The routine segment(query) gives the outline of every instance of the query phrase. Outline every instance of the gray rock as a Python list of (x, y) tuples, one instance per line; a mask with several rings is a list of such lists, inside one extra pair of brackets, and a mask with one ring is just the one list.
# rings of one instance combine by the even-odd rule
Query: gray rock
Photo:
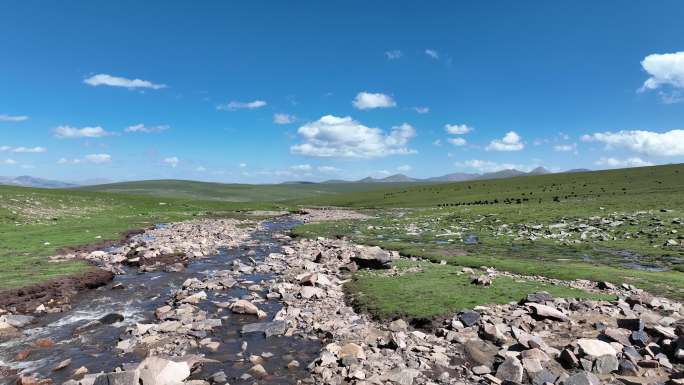
[(460, 321), (465, 325), (463, 326), (469, 327), (473, 325), (479, 321), (481, 316), (479, 312), (473, 311), (464, 311), (459, 314), (459, 317)]
[(107, 373), (98, 375), (94, 380), (93, 385), (131, 385), (139, 383), (139, 373), (136, 369), (132, 371), (127, 371)]
[(594, 362), (593, 371), (598, 374), (604, 375), (612, 372), (618, 370), (619, 363), (616, 357), (612, 355), (605, 355), (596, 358)]
[(503, 381), (509, 381), (517, 383), (521, 383), (523, 378), (523, 367), (519, 360), (513, 357), (508, 357), (498, 368), (495, 376)]
[(633, 331), (640, 331), (644, 329), (644, 322), (642, 319), (634, 318), (627, 318), (623, 319), (619, 319), (617, 320), (617, 324), (619, 328), (627, 329)]
[(568, 349), (564, 349), (561, 353), (559, 357), (560, 362), (562, 363), (564, 367), (570, 369), (577, 368), (579, 365), (579, 361), (576, 356), (572, 351)]
[(557, 309), (553, 307), (541, 304), (535, 303), (530, 303), (528, 304), (533, 311), (536, 316), (540, 318), (547, 318), (560, 321), (569, 321), (569, 318), (563, 313)]
[(594, 374), (587, 372), (579, 372), (569, 377), (563, 381), (563, 385), (599, 385), (600, 381)]
[(3, 322), (17, 328), (21, 328), (33, 322), (35, 317), (31, 316), (21, 315), (4, 315), (0, 317), (0, 322)]
[(263, 333), (267, 337), (284, 334), (287, 330), (288, 325), (286, 321), (273, 321), (271, 322), (264, 322), (247, 324), (243, 325), (241, 330), (242, 334), (255, 333)]
[(494, 364), (495, 357), (499, 349), (493, 345), (479, 339), (472, 339), (465, 342), (464, 349), (468, 360), (475, 365), (483, 365), (491, 368)]
[(639, 374), (639, 370), (637, 366), (629, 360), (624, 359), (619, 362), (618, 372), (620, 375), (633, 376), (638, 376)]
[(534, 373), (530, 377), (530, 382), (534, 385), (543, 385), (547, 383), (554, 384), (558, 376), (550, 371), (544, 369), (544, 370)]
[(357, 246), (358, 254), (350, 259), (360, 268), (377, 269), (385, 269), (389, 268), (396, 257), (388, 251), (376, 246), (371, 247), (367, 246)]
[(630, 336), (630, 342), (635, 345), (638, 346), (643, 347), (647, 346), (648, 343), (650, 339), (647, 333), (643, 331), (634, 331)]
[(484, 365), (480, 365), (476, 366), (471, 369), (474, 374), (478, 375), (482, 375), (491, 373), (491, 369), (488, 366)]
[(548, 301), (552, 301), (553, 300), (553, 296), (546, 292), (540, 292), (536, 293), (528, 294), (525, 302), (532, 303), (540, 303), (542, 304)]

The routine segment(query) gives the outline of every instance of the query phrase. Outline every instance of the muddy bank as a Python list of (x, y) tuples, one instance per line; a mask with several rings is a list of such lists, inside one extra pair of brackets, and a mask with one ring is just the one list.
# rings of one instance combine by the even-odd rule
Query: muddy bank
[(35, 311), (41, 304), (55, 308), (70, 304), (70, 298), (82, 290), (94, 289), (105, 285), (113, 279), (114, 275), (110, 272), (95, 267), (91, 267), (86, 271), (79, 273), (37, 284), (25, 287), (0, 291), (0, 309), (4, 309), (13, 313), (29, 313)]

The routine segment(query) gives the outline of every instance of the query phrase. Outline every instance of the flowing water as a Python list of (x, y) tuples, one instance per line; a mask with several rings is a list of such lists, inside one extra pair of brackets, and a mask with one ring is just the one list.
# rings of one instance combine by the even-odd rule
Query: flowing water
[[(142, 361), (145, 351), (123, 354), (114, 347), (127, 326), (155, 321), (154, 310), (160, 307), (187, 278), (209, 276), (219, 270), (231, 269), (233, 260), (239, 259), (246, 264), (250, 263), (247, 251), (254, 250), (257, 254), (250, 256), (259, 262), (271, 253), (280, 251), (280, 247), (274, 236), (298, 224), (290, 218), (285, 217), (266, 222), (241, 247), (221, 250), (217, 256), (193, 261), (183, 272), (138, 272), (134, 269), (128, 269), (125, 274), (116, 276), (113, 282), (99, 289), (82, 292), (72, 300), (72, 310), (40, 317), (37, 322), (24, 329), (24, 336), (0, 343), (0, 366), (8, 366), (26, 373), (37, 372), (59, 384), (70, 378), (75, 369), (85, 365), (91, 373), (112, 371), (115, 367)], [(320, 353), (320, 343), (314, 340), (291, 337), (264, 337), (262, 333), (240, 334), (242, 325), (259, 321), (253, 316), (217, 312), (212, 300), (225, 301), (232, 297), (241, 297), (247, 293), (246, 288), (237, 287), (221, 292), (207, 291), (208, 299), (198, 306), (209, 313), (207, 318), (219, 318), (228, 314), (222, 326), (209, 332), (207, 336), (221, 343), (219, 350), (213, 353), (201, 347), (191, 353), (202, 354), (221, 363), (205, 363), (200, 371), (189, 378), (205, 378), (218, 371), (224, 371), (230, 384), (252, 384), (254, 379), (244, 381), (239, 379), (251, 366), (247, 358), (252, 354), (272, 353), (274, 357), (266, 359), (264, 366), (269, 375), (258, 382), (268, 384), (289, 384), (307, 376), (306, 366)], [(113, 313), (123, 315), (123, 321), (101, 326), (79, 333), (73, 331), (79, 327)], [(283, 306), (277, 299), (258, 304), (260, 308), (268, 313), (270, 320)], [(57, 344), (50, 348), (33, 348), (36, 339), (49, 338)], [(257, 283), (272, 276), (262, 275), (243, 275), (239, 278)], [(53, 371), (54, 365), (68, 358), (72, 360), (71, 366), (59, 371)], [(29, 357), (22, 361), (15, 361), (15, 354), (27, 350), (31, 351)], [(297, 369), (287, 369), (286, 364), (294, 359), (302, 365)], [(14, 383), (15, 378), (0, 378), (0, 385)], [(243, 340), (249, 344), (243, 357), (239, 356)], [(113, 290), (112, 285), (121, 283), (124, 288)]]

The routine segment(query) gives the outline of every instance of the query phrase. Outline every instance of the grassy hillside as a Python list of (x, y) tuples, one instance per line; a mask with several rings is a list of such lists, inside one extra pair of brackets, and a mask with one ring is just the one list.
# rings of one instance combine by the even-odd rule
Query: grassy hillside
[(328, 204), (369, 209), (376, 217), (368, 220), (307, 225), (297, 228), (296, 232), (303, 236), (348, 236), (359, 242), (399, 250), (406, 255), (425, 257), (437, 261), (443, 260), (455, 265), (478, 267), (484, 265), (522, 274), (547, 276), (564, 279), (589, 279), (634, 284), (648, 290), (684, 299), (684, 231), (684, 164), (663, 166), (584, 173), (559, 174), (423, 186), (322, 197), (297, 202), (303, 204)]
[[(61, 190), (0, 186), (0, 290), (34, 283), (82, 270), (88, 267), (81, 262), (49, 263), (46, 257), (53, 254), (59, 248), (93, 243), (105, 240), (118, 239), (123, 231), (147, 227), (159, 223), (209, 215), (222, 216), (236, 216), (235, 210), (247, 208), (244, 204), (204, 200), (174, 199), (72, 190)], [(250, 208), (277, 209), (275, 205), (250, 203)]]
[(78, 190), (155, 196), (160, 197), (224, 201), (229, 202), (274, 202), (287, 200), (306, 199), (332, 195), (340, 193), (351, 193), (384, 190), (390, 187), (402, 187), (408, 185), (404, 183), (343, 183), (309, 184), (278, 184), (266, 185), (228, 184), (188, 181), (184, 180), (151, 180), (145, 181), (126, 182), (83, 187)]
[(382, 208), (399, 207), (442, 207), (494, 205), (523, 205), (527, 208), (536, 204), (581, 201), (601, 202), (612, 207), (619, 205), (637, 208), (662, 202), (666, 203), (673, 199), (684, 200), (684, 194), (677, 194), (684, 191), (684, 164), (589, 172), (552, 174), (533, 176), (526, 176), (503, 179), (484, 180), (437, 184), (406, 185), (395, 188), (387, 187), (383, 189), (302, 199), (295, 203), (342, 206)]

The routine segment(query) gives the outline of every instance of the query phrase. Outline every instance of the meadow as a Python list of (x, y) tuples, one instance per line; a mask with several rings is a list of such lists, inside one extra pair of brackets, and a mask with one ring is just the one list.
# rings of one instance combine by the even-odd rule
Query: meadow
[(64, 190), (37, 189), (2, 186), (0, 190), (0, 290), (28, 285), (92, 268), (80, 262), (51, 263), (47, 258), (61, 248), (118, 239), (127, 231), (166, 222), (205, 217), (244, 217), (247, 210), (293, 210), (306, 207), (335, 206), (359, 210), (372, 215), (372, 219), (308, 224), (293, 229), (298, 237), (347, 237), (357, 242), (400, 251), (405, 256), (435, 262), (422, 266), (422, 272), (394, 277), (362, 272), (346, 287), (358, 305), (385, 317), (400, 311), (413, 316), (432, 316), (462, 307), (514, 300), (530, 291), (545, 290), (561, 296), (586, 296), (564, 287), (555, 288), (532, 281), (495, 280), (493, 290), (480, 290), (456, 272), (463, 266), (476, 268), (487, 266), (524, 275), (537, 275), (567, 280), (583, 279), (629, 284), (677, 299), (684, 299), (684, 165), (662, 166), (594, 172), (556, 174), (438, 184), (385, 184), (381, 183), (238, 185), (182, 181), (142, 181)]

